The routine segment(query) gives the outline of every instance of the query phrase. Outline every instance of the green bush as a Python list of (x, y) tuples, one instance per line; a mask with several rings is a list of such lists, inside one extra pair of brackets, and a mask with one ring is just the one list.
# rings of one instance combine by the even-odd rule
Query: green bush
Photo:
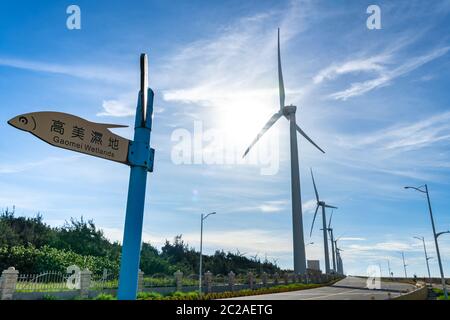
[(155, 292), (139, 292), (137, 296), (137, 299), (140, 300), (159, 300), (163, 299), (163, 295), (160, 294)]
[(42, 297), (42, 300), (58, 300), (58, 299), (57, 297), (53, 295), (47, 295), (49, 294), (45, 295)]
[[(102, 274), (104, 269), (108, 269), (108, 274), (118, 274), (121, 246), (118, 242), (111, 243), (104, 235), (102, 230), (97, 228), (92, 220), (72, 218), (59, 227), (52, 227), (43, 222), (43, 217), (39, 213), (35, 218), (25, 217), (16, 217), (13, 210), (0, 210), (0, 271), (12, 266), (22, 274), (33, 274), (49, 271), (65, 272), (67, 267), (71, 265), (76, 265), (83, 269), (87, 268), (97, 275)], [(183, 240), (181, 235), (177, 235), (172, 242), (168, 241), (159, 250), (149, 243), (143, 243), (141, 250), (140, 268), (146, 275), (165, 274), (173, 279), (173, 273), (179, 270), (184, 273), (183, 285), (196, 285), (198, 280), (186, 277), (197, 273), (198, 268), (199, 254)], [(245, 279), (245, 273), (250, 270), (260, 270), (268, 273), (281, 272), (280, 268), (266, 259), (262, 261), (246, 258), (239, 251), (235, 253), (218, 250), (212, 255), (203, 255), (204, 269), (210, 271), (216, 275), (220, 274), (223, 278), (231, 271), (243, 276), (235, 279)], [(161, 285), (173, 284), (173, 280), (160, 279)], [(158, 284), (158, 279), (151, 282)]]
[(102, 293), (98, 295), (93, 299), (96, 300), (116, 300), (116, 297), (112, 296), (114, 295)]
[(218, 292), (205, 294), (200, 296), (197, 291), (189, 292), (180, 292), (178, 291), (164, 295), (154, 292), (138, 293), (138, 299), (143, 300), (203, 300), (220, 299), (244, 296), (256, 295), (265, 294), (276, 293), (309, 289), (320, 287), (325, 285), (329, 285), (335, 281), (329, 282), (331, 283), (321, 285), (319, 284), (298, 284), (280, 285), (272, 287), (265, 288), (261, 288), (254, 290), (249, 289), (245, 289), (233, 292), (229, 291), (223, 292)]
[(0, 247), (0, 268), (5, 269), (10, 266), (13, 266), (22, 273), (39, 273), (52, 270), (50, 271), (66, 272), (66, 268), (71, 265), (76, 265), (82, 269), (86, 268), (95, 273), (102, 273), (105, 268), (113, 272), (118, 272), (119, 266), (118, 261), (112, 261), (105, 257), (83, 256), (70, 251), (62, 250), (45, 246), (38, 249), (32, 246), (25, 247), (23, 246), (15, 246), (13, 247)]

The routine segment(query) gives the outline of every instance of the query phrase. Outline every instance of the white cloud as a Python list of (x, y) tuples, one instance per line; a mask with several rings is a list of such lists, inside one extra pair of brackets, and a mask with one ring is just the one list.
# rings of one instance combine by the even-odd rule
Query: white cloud
[(72, 156), (68, 157), (51, 157), (36, 161), (24, 162), (20, 163), (8, 164), (0, 164), (0, 174), (9, 174), (18, 173), (32, 169), (37, 167), (50, 165), (56, 163), (66, 162), (73, 161), (80, 158), (82, 156)]
[[(169, 58), (160, 72), (167, 80), (161, 79), (161, 82), (170, 84), (170, 89), (163, 92), (163, 100), (214, 108), (215, 128), (228, 133), (240, 133), (236, 143), (248, 144), (265, 123), (270, 115), (277, 110), (278, 103), (277, 75), (276, 71), (277, 37), (277, 27), (281, 27), (281, 40), (282, 50), (287, 50), (288, 40), (305, 28), (304, 23), (305, 17), (309, 11), (309, 1), (290, 2), (289, 11), (270, 11), (265, 13), (239, 19), (220, 31), (218, 35), (213, 34), (209, 39), (194, 42), (187, 45), (174, 56)], [(295, 89), (293, 84), (287, 86), (288, 101), (290, 96), (304, 93)], [(205, 109), (197, 108), (196, 113), (205, 114)]]
[(259, 206), (259, 209), (263, 212), (271, 213), (275, 212), (279, 212), (285, 210), (286, 210), (286, 205), (290, 202), (283, 200), (279, 200), (275, 201), (267, 201), (263, 204)]
[(379, 72), (384, 70), (386, 68), (382, 65), (387, 63), (390, 59), (390, 55), (380, 55), (362, 59), (357, 59), (349, 61), (339, 65), (335, 64), (320, 71), (313, 79), (314, 83), (318, 84), (326, 80), (330, 80), (336, 78), (337, 76), (349, 73), (369, 72), (373, 72), (375, 71)]
[(359, 139), (354, 135), (344, 139), (340, 139), (339, 143), (347, 147), (354, 148), (354, 147), (367, 149), (368, 147), (390, 151), (398, 149), (402, 151), (411, 150), (416, 150), (421, 148), (428, 147), (432, 144), (450, 139), (450, 112), (443, 112), (413, 123), (401, 124), (388, 128), (384, 128), (376, 132)]
[(100, 80), (110, 82), (125, 82), (134, 77), (130, 73), (113, 69), (108, 67), (89, 66), (81, 65), (58, 64), (45, 62), (21, 59), (0, 57), (0, 65), (8, 67), (22, 69), (37, 72), (41, 72), (66, 75), (85, 79)]
[(407, 243), (399, 241), (385, 241), (387, 242), (382, 242), (371, 244), (364, 245), (354, 244), (344, 246), (348, 249), (345, 251), (350, 251), (353, 253), (359, 252), (357, 253), (365, 252), (372, 253), (375, 251), (390, 251), (394, 252), (409, 251), (417, 251), (418, 249), (413, 248), (410, 243)]
[(237, 208), (234, 208), (228, 211), (241, 212), (255, 212), (274, 213), (283, 211), (288, 210), (287, 206), (290, 202), (291, 201), (283, 200), (275, 200), (273, 201), (265, 201), (261, 204), (258, 204), (250, 206), (241, 206)]
[[(136, 112), (136, 107), (138, 98), (136, 92), (129, 92), (131, 93), (121, 94), (116, 99), (103, 100), (102, 107), (103, 111), (97, 113), (97, 117), (98, 116), (123, 117), (134, 116)], [(153, 106), (153, 110), (154, 114), (160, 114), (164, 112), (166, 108)]]
[(133, 107), (130, 101), (108, 100), (103, 100), (102, 105), (103, 111), (98, 113), (97, 112), (97, 116), (106, 116), (119, 117), (134, 116), (136, 111), (135, 107)]
[(303, 214), (314, 213), (316, 207), (316, 203), (317, 204), (315, 199), (311, 199), (302, 203), (302, 208)]
[(340, 237), (339, 240), (342, 241), (365, 241), (366, 239), (367, 238), (357, 237)]
[(393, 80), (410, 72), (446, 54), (450, 50), (449, 46), (435, 49), (424, 55), (407, 59), (396, 68), (388, 68), (386, 65), (392, 61), (391, 55), (378, 55), (364, 59), (358, 59), (346, 62), (340, 65), (336, 64), (329, 67), (319, 72), (313, 79), (316, 85), (326, 80), (333, 79), (340, 75), (358, 72), (375, 72), (377, 77), (366, 81), (353, 83), (347, 89), (333, 93), (328, 97), (338, 100), (346, 100), (352, 97), (362, 95), (377, 88), (389, 85)]

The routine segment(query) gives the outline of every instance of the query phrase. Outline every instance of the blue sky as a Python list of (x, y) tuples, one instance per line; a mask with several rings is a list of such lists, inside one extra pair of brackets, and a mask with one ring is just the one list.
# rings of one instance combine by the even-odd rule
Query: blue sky
[[(450, 114), (448, 83), (450, 79), (449, 34), (450, 1), (256, 1), (230, 1), (75, 1), (81, 7), (81, 30), (67, 30), (67, 1), (3, 1), (0, 5), (0, 127), (2, 156), (0, 160), (0, 208), (15, 206), (17, 214), (31, 216), (40, 211), (50, 225), (59, 225), (72, 216), (93, 218), (111, 240), (121, 240), (129, 172), (126, 166), (52, 147), (7, 125), (7, 120), (21, 113), (49, 110), (71, 113), (96, 122), (127, 124), (130, 128), (113, 130), (118, 134), (131, 139), (139, 80), (139, 54), (146, 51), (149, 55), (150, 85), (155, 91), (155, 109), (152, 145), (156, 150), (155, 171), (149, 176), (143, 239), (158, 245), (180, 233), (193, 247), (199, 247), (199, 213), (218, 211), (205, 222), (205, 249), (210, 253), (221, 248), (275, 260), (283, 267), (292, 267), (289, 152), (287, 122), (282, 118), (260, 141), (252, 156), (271, 153), (260, 161), (243, 163), (236, 161), (266, 121), (278, 109), (276, 62), (276, 29), (280, 26), (284, 77), (287, 94), (286, 102), (298, 105), (297, 122), (327, 152), (324, 156), (299, 137), (301, 181), (306, 241), (316, 243), (307, 247), (308, 258), (322, 260), (322, 242), (319, 227), (308, 237), (315, 204), (309, 168), (313, 167), (320, 195), (327, 202), (339, 207), (333, 218), (335, 235), (340, 237), (345, 271), (351, 274), (365, 274), (368, 265), (380, 263), (385, 274), (389, 258), (394, 275), (402, 275), (401, 251), (405, 252), (409, 274), (424, 275), (426, 271), (421, 244), (413, 236), (426, 236), (429, 254), (436, 258), (425, 199), (420, 193), (404, 190), (403, 186), (429, 184), (438, 230), (449, 230)], [(193, 139), (199, 139), (199, 125), (204, 135), (217, 132), (225, 141), (202, 141), (203, 147), (192, 152), (219, 155), (230, 149), (233, 157), (225, 164), (176, 164), (173, 159), (178, 133), (190, 133)], [(382, 30), (368, 30), (366, 8), (371, 4), (380, 5)], [(440, 240), (445, 270), (450, 274), (450, 235), (443, 235)], [(266, 165), (272, 165), (275, 174), (262, 174)], [(437, 260), (431, 261), (432, 274), (438, 275)]]

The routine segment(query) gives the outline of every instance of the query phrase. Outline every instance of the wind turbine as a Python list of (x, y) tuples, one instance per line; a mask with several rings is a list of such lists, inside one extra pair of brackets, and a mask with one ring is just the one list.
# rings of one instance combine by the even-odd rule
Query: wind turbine
[(332, 210), (332, 213), (331, 213), (328, 225), (327, 230), (330, 234), (330, 239), (332, 247), (332, 256), (333, 268), (334, 272), (337, 272), (336, 263), (336, 255), (335, 244), (334, 239), (333, 228), (331, 228), (331, 223), (334, 210)]
[(323, 208), (322, 209), (322, 220), (323, 226), (322, 231), (323, 229), (324, 246), (325, 264), (326, 274), (330, 273), (329, 253), (327, 232), (326, 215), (325, 208), (330, 208), (337, 209), (337, 207), (329, 205), (319, 199), (319, 195), (316, 186), (313, 174), (312, 169), (310, 169), (316, 198), (317, 204), (313, 220), (311, 227), (310, 235), (311, 237), (314, 225), (314, 224), (319, 207)]
[(309, 138), (306, 134), (296, 123), (296, 106), (292, 105), (285, 106), (285, 92), (282, 72), (280, 50), (280, 31), (278, 27), (278, 73), (280, 110), (271, 116), (271, 117), (244, 153), (243, 158), (247, 155), (250, 150), (256, 143), (273, 124), (283, 116), (290, 121), (290, 148), (291, 170), (291, 183), (292, 205), (293, 237), (294, 272), (297, 274), (306, 274), (306, 259), (303, 229), (302, 211), (299, 168), (298, 157), (297, 131), (307, 140), (323, 153), (325, 153), (316, 143)]
[(343, 275), (344, 273), (343, 268), (343, 264), (340, 252), (345, 250), (340, 249), (337, 245), (337, 240), (335, 240), (336, 255), (337, 263), (337, 270), (338, 274), (339, 274)]

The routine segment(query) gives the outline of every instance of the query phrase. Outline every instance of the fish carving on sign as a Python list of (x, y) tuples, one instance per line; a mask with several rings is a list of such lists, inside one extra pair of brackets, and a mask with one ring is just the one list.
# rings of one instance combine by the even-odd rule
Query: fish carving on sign
[(122, 163), (127, 163), (129, 144), (129, 140), (115, 134), (108, 129), (113, 128), (122, 128), (128, 126), (113, 124), (95, 123), (67, 113), (45, 111), (43, 112), (36, 112), (19, 115), (9, 120), (8, 123), (12, 126), (16, 128), (30, 133), (42, 140), (54, 146)]

